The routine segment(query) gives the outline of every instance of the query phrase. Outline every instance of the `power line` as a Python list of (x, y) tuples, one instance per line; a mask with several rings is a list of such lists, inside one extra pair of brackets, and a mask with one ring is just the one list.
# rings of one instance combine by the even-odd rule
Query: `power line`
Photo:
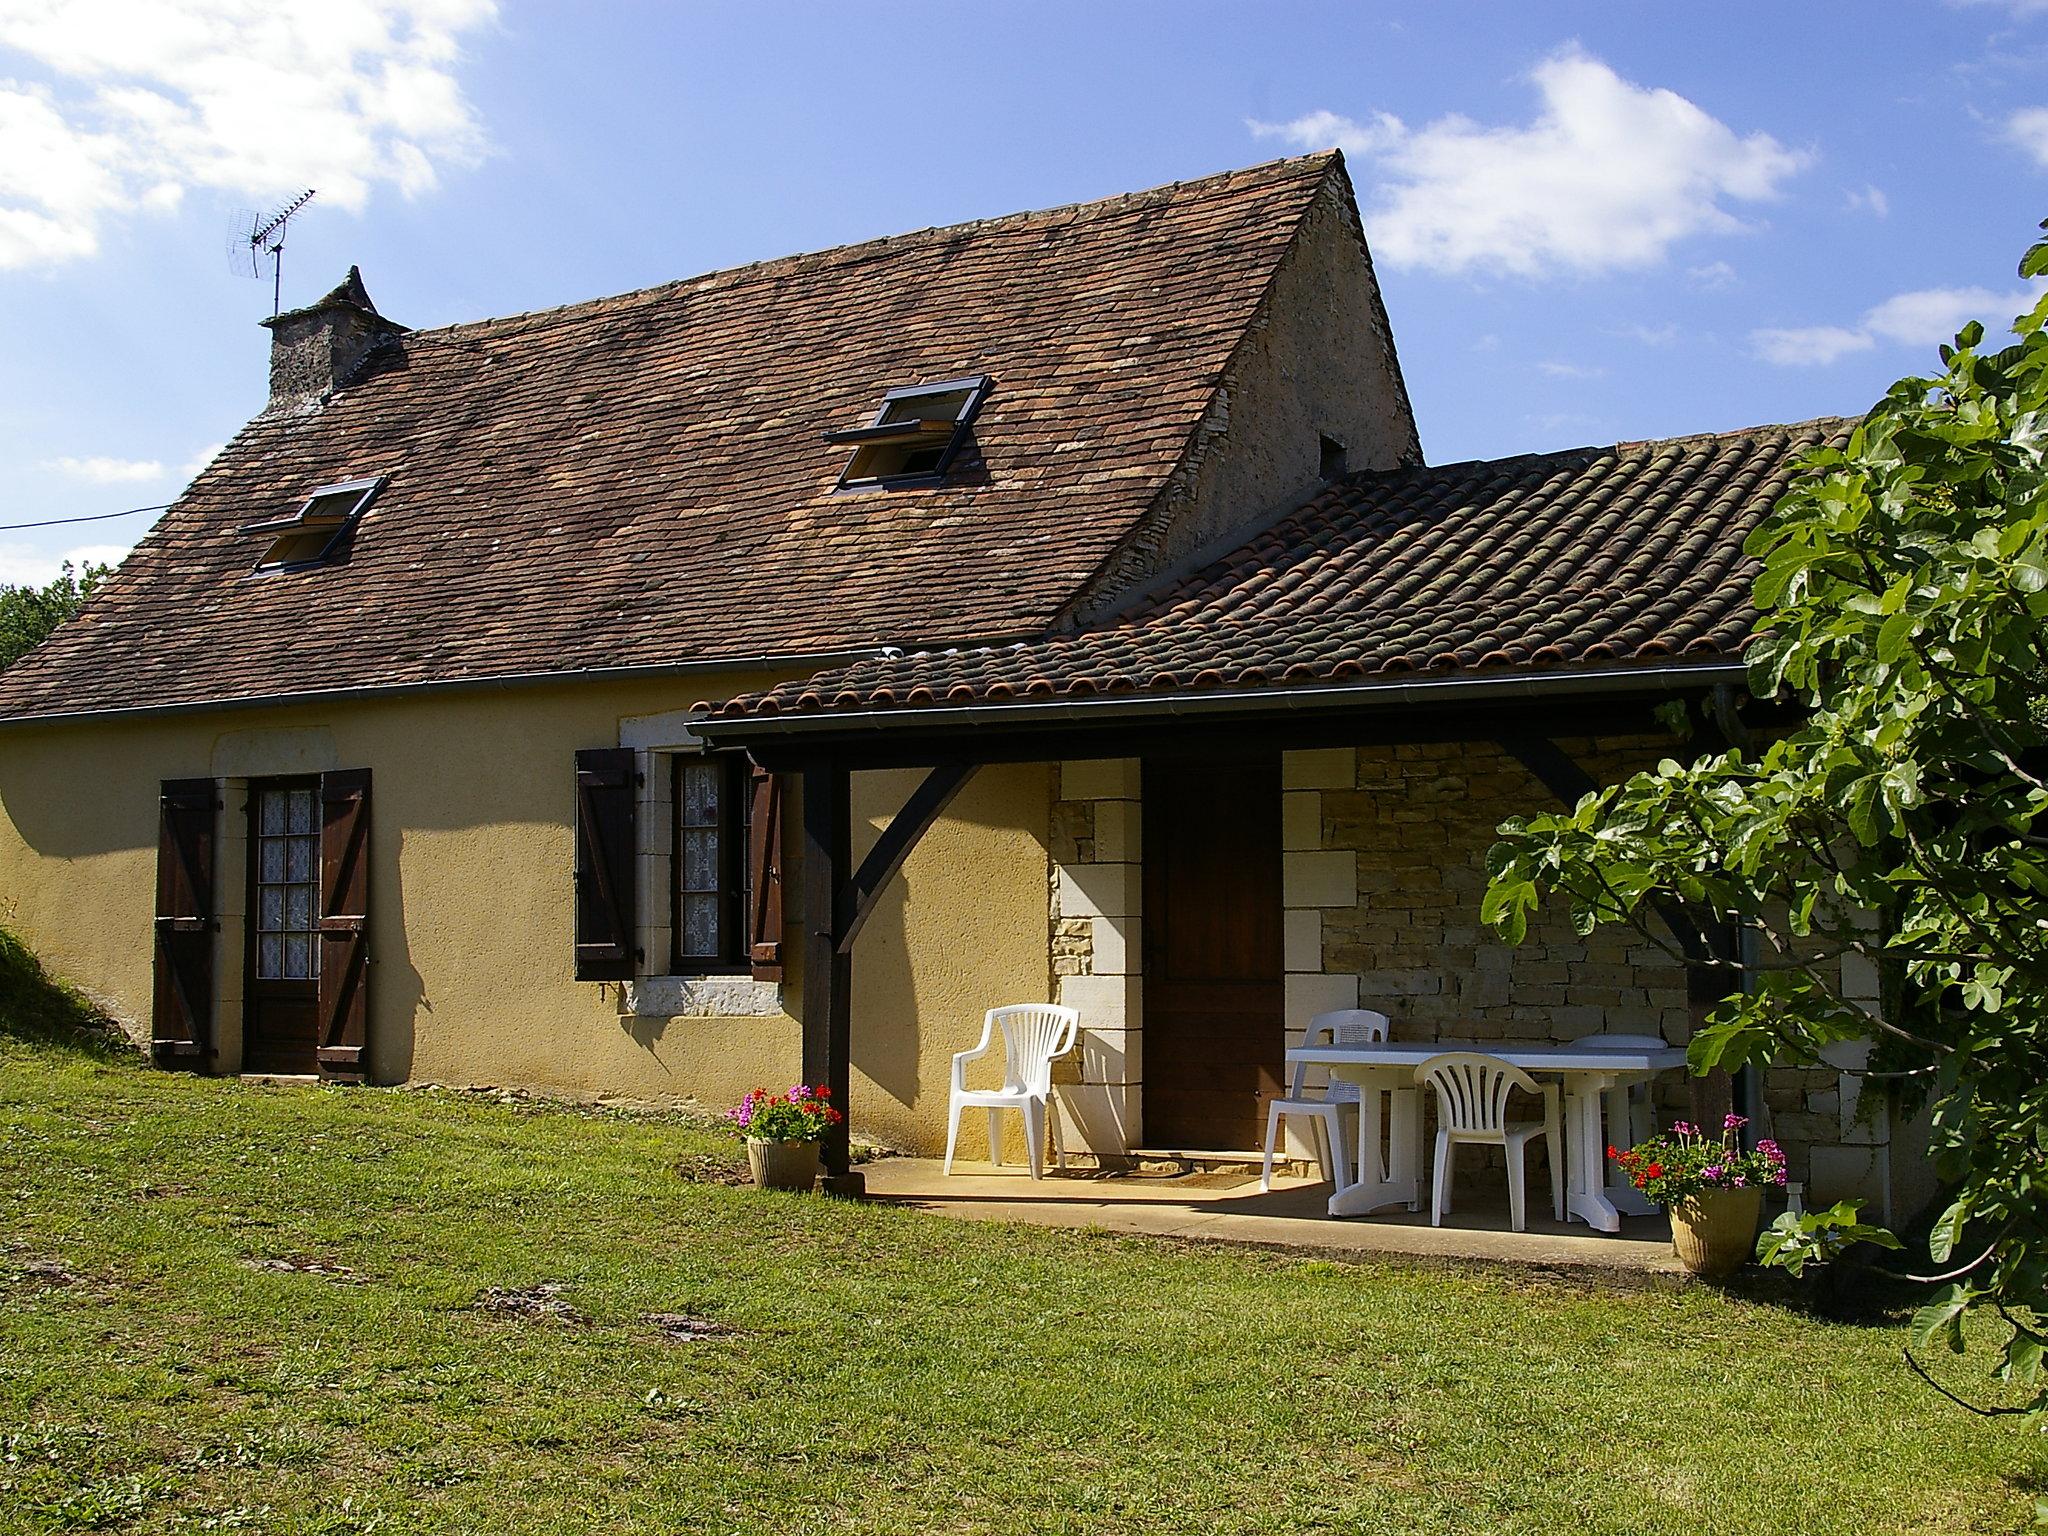
[(166, 509), (174, 504), (164, 503), (96, 515), (52, 519), (14, 524), (0, 525), (0, 531), (18, 531), (53, 526), (95, 522)]

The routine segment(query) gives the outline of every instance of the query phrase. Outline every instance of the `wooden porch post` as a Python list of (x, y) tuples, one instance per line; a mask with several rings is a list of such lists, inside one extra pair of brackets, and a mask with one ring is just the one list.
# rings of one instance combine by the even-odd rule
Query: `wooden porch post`
[[(851, 953), (840, 945), (838, 916), (840, 897), (851, 877), (850, 776), (844, 761), (833, 756), (807, 760), (802, 769), (802, 879), (805, 946), (801, 1006), (803, 1079), (827, 1087), (842, 1115), (849, 1114)], [(848, 1121), (844, 1120), (822, 1142), (823, 1190), (855, 1197), (864, 1193), (864, 1177), (849, 1167)]]

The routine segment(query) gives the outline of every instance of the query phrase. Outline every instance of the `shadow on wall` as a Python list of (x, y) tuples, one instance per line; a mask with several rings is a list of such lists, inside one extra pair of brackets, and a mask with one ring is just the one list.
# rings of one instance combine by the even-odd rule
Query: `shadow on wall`
[[(852, 1062), (870, 1081), (911, 1110), (933, 1095), (943, 1105), (949, 1086), (950, 1054), (975, 1044), (986, 1009), (1010, 1003), (1044, 1000), (1047, 987), (1044, 826), (1020, 823), (1019, 816), (1046, 803), (1045, 765), (1021, 764), (983, 768), (969, 783), (883, 893), (882, 903), (858, 937), (854, 965)], [(856, 820), (854, 856), (857, 864), (923, 777), (923, 770), (858, 775), (855, 794), (871, 808)], [(1023, 893), (1013, 889), (1015, 847), (1005, 836), (1028, 835), (1037, 850)], [(909, 914), (917, 912), (914, 954)], [(978, 860), (996, 861), (985, 871), (975, 866)]]
[(394, 1085), (411, 1080), (420, 1014), (432, 1014), (434, 1006), (421, 973), (411, 964), (402, 865), (406, 840), (402, 835), (388, 840), (386, 857), (372, 867), (371, 948), (371, 1068), (375, 1081)]
[[(922, 1007), (907, 942), (907, 916), (913, 897), (925, 882), (916, 869), (916, 852), (883, 891), (880, 903), (855, 942), (852, 1047), (853, 1064), (874, 1083), (903, 1104), (915, 1108), (920, 1094), (919, 1068)], [(852, 854), (856, 868), (924, 777), (922, 769), (856, 774), (855, 794), (862, 798), (887, 798), (888, 814), (856, 815)], [(962, 793), (948, 813), (958, 815), (968, 794)]]

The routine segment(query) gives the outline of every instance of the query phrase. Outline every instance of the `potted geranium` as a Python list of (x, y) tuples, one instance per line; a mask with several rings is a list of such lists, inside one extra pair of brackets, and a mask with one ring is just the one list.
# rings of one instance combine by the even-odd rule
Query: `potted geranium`
[(1675, 1252), (1688, 1271), (1713, 1278), (1727, 1275), (1751, 1257), (1765, 1188), (1785, 1185), (1785, 1155), (1774, 1141), (1764, 1139), (1745, 1151), (1739, 1136), (1747, 1121), (1740, 1115), (1728, 1114), (1718, 1139), (1684, 1121), (1624, 1152), (1609, 1146), (1608, 1153), (1635, 1187), (1668, 1209)]
[(738, 1106), (726, 1113), (745, 1139), (754, 1184), (761, 1188), (808, 1191), (817, 1177), (819, 1143), (827, 1129), (844, 1119), (840, 1111), (829, 1103), (830, 1089), (824, 1086), (796, 1085), (780, 1096), (758, 1088), (749, 1092)]

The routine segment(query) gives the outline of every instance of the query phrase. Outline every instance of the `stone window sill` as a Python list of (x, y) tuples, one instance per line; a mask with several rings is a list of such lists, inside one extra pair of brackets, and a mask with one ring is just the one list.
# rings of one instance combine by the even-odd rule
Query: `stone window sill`
[(781, 986), (777, 983), (758, 981), (747, 975), (715, 975), (711, 976), (661, 976), (625, 983), (626, 1012), (637, 1017), (763, 1017), (783, 1014)]

